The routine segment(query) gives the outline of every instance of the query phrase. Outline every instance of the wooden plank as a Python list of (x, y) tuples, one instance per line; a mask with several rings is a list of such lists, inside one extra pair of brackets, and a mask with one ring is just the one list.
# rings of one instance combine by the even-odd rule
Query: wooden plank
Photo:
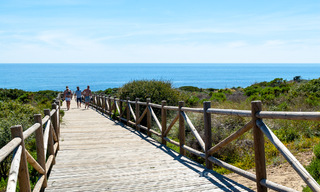
[(275, 111), (261, 111), (256, 114), (257, 119), (258, 118), (274, 119), (278, 119), (297, 120), (308, 120), (319, 121), (320, 119), (320, 112), (293, 112)]
[(179, 119), (179, 112), (176, 116), (165, 131), (164, 136), (167, 136), (169, 132), (174, 125)]
[(136, 98), (135, 101), (135, 110), (136, 118), (135, 122), (136, 120), (135, 127), (137, 131), (140, 131), (138, 125), (138, 123), (139, 125), (138, 120), (140, 116), (139, 114), (140, 112), (140, 107), (138, 103), (139, 103), (139, 98)]
[(189, 126), (193, 134), (197, 140), (199, 144), (203, 151), (205, 151), (205, 144), (201, 137), (194, 126), (193, 125), (191, 121), (185, 113), (186, 112), (181, 112), (182, 115), (185, 120)]
[(202, 108), (196, 108), (182, 107), (181, 110), (185, 112), (189, 112), (202, 113), (204, 112), (204, 109)]
[(179, 136), (178, 136), (180, 147), (180, 154), (184, 156), (186, 155), (186, 153), (183, 147), (184, 144), (185, 146), (185, 128), (184, 119), (181, 109), (184, 105), (184, 102), (183, 101), (179, 101), (179, 114), (178, 112), (179, 116)]
[(179, 111), (179, 107), (175, 106), (165, 106), (164, 109), (170, 110)]
[(151, 113), (149, 107), (149, 103), (151, 103), (151, 98), (147, 98), (147, 107), (145, 108), (149, 109), (147, 111), (147, 129), (148, 127), (147, 134), (150, 138), (151, 136), (151, 131), (150, 133), (151, 127), (151, 119), (152, 121), (151, 117)]
[(277, 184), (271, 181), (269, 181), (265, 179), (264, 179), (260, 181), (260, 184), (266, 187), (276, 191), (285, 192), (299, 192), (295, 190), (281, 185), (279, 184)]
[(49, 114), (48, 116), (47, 114), (42, 120), (42, 125), (46, 124), (47, 122), (50, 118)]
[(137, 122), (135, 123), (139, 124), (140, 124), (140, 123), (146, 114), (147, 114), (148, 109), (147, 107), (139, 118)]
[(22, 140), (20, 139), (22, 138), (13, 138), (13, 139), (0, 149), (0, 162), (1, 162), (9, 155), (15, 150), (15, 148), (19, 146)]
[(40, 124), (38, 123), (36, 123), (23, 132), (23, 135), (26, 140), (31, 134), (33, 134), (39, 127), (40, 129)]
[(168, 110), (164, 109), (164, 105), (165, 107), (167, 103), (164, 99), (161, 103), (162, 108), (161, 109), (161, 125), (162, 129), (161, 134), (161, 141), (163, 145), (166, 145), (166, 139), (165, 141), (163, 137), (167, 136), (165, 134), (167, 127), (167, 111)]
[(36, 170), (41, 174), (43, 175), (46, 174), (45, 170), (41, 167), (42, 166), (38, 164), (38, 163), (31, 155), (27, 150), (25, 150), (28, 163)]
[(45, 178), (45, 176), (43, 175), (41, 175), (38, 180), (35, 186), (34, 187), (33, 192), (40, 192), (42, 188)]
[(151, 114), (155, 121), (157, 125), (161, 132), (162, 132), (162, 127), (159, 121), (152, 108), (150, 107), (152, 106), (148, 106), (148, 108), (151, 113)]
[(255, 175), (251, 173), (234, 166), (227, 163), (223, 161), (211, 156), (210, 158), (209, 156), (209, 160), (217, 165), (218, 165), (235, 173), (239, 174), (239, 175), (244, 177), (252, 181), (255, 181), (256, 183), (256, 175)]
[(215, 152), (219, 150), (231, 142), (236, 139), (249, 130), (253, 127), (253, 124), (251, 120), (250, 122), (245, 125), (245, 126), (233, 133), (229, 136), (211, 148), (208, 152), (211, 156), (214, 152)]
[(22, 145), (18, 146), (16, 151), (13, 156), (10, 169), (8, 178), (6, 191), (9, 192), (15, 192), (16, 190), (17, 183), (18, 181), (18, 177), (20, 165), (21, 156), (22, 150)]
[(136, 116), (133, 110), (131, 104), (130, 106), (130, 102), (128, 105), (132, 116), (133, 116), (134, 121), (136, 121)]
[(49, 120), (46, 125), (43, 136), (44, 146), (44, 150), (43, 148), (44, 152), (44, 156), (46, 157), (48, 145), (49, 137), (50, 127), (51, 121)]
[[(42, 123), (41, 114), (36, 114), (35, 113), (34, 118), (35, 123), (39, 123), (41, 128), (36, 130), (35, 134), (37, 155), (37, 161), (39, 164), (44, 170), (46, 173), (45, 165), (46, 159), (44, 145), (43, 131), (42, 127), (43, 127)], [(41, 182), (41, 186), (39, 186), (39, 181), (38, 181), (36, 186), (40, 187), (40, 190), (46, 187), (47, 185), (47, 175), (43, 175), (42, 179), (44, 180)]]
[(149, 103), (149, 106), (154, 107), (160, 109), (161, 109), (161, 105), (152, 103)]
[(231, 115), (245, 117), (251, 117), (251, 111), (249, 110), (242, 110), (226, 109), (221, 109), (209, 108), (207, 111), (207, 113), (217, 114), (224, 115)]
[(251, 104), (251, 111), (253, 126), (254, 145), (255, 157), (256, 176), (257, 190), (259, 192), (267, 192), (267, 188), (264, 186), (260, 184), (260, 181), (267, 178), (266, 169), (265, 154), (264, 141), (264, 137), (263, 133), (255, 123), (257, 119), (256, 115), (260, 110), (261, 112), (262, 106), (261, 101), (252, 101)]
[(10, 128), (12, 138), (18, 137), (21, 138), (21, 146), (22, 148), (21, 153), (21, 157), (20, 161), (18, 179), (19, 183), (20, 191), (25, 192), (29, 192), (31, 191), (29, 174), (26, 156), (25, 149), (25, 147), (23, 135), (23, 130), (21, 125), (17, 125)]
[(208, 169), (212, 169), (212, 164), (208, 159), (210, 155), (209, 150), (211, 149), (212, 145), (212, 138), (211, 121), (211, 114), (206, 112), (208, 108), (212, 107), (211, 106), (211, 102), (209, 101), (205, 101), (207, 102), (203, 102), (203, 113), (204, 127), (205, 135), (204, 133), (205, 143), (205, 151), (204, 149), (205, 154), (205, 158), (206, 166)]

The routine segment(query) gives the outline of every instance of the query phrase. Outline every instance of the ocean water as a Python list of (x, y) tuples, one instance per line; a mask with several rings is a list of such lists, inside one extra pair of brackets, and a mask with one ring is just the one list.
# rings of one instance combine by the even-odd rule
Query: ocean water
[(172, 82), (173, 86), (177, 88), (181, 86), (194, 86), (202, 88), (218, 88), (247, 87), (256, 82), (269, 81), (275, 78), (282, 78), (287, 80), (291, 80), (296, 76), (300, 76), (304, 79), (314, 79), (320, 77), (320, 64), (0, 64), (0, 88), (16, 88), (28, 91), (50, 90), (63, 91), (67, 85), (74, 91), (78, 85), (83, 90), (88, 84), (93, 91), (102, 90), (119, 87), (133, 80), (148, 80), (152, 79), (161, 80), (168, 80)]

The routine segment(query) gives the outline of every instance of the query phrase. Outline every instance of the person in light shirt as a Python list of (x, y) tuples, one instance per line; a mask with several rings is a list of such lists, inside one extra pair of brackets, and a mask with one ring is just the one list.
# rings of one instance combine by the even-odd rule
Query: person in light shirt
[(75, 92), (74, 96), (76, 100), (77, 104), (77, 108), (81, 108), (81, 104), (82, 100), (81, 95), (82, 97), (82, 92), (79, 87), (80, 86), (77, 86), (77, 90)]

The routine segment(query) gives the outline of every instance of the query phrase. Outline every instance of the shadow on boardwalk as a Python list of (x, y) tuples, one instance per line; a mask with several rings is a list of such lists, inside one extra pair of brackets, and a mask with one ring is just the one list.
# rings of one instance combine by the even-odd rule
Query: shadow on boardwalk
[[(190, 170), (195, 171), (193, 172), (199, 175), (197, 176), (204, 178), (211, 183), (214, 187), (212, 188), (218, 188), (222, 191), (228, 192), (239, 191), (254, 191), (224, 176), (219, 174), (212, 170), (207, 169), (207, 168), (200, 164), (188, 158), (181, 155), (175, 151), (168, 147), (151, 138), (140, 132), (128, 126), (123, 123), (113, 119), (109, 116), (93, 108), (96, 112), (114, 122), (114, 124), (120, 126), (130, 132), (136, 135), (151, 145), (172, 157), (174, 161), (176, 161), (183, 165)], [(217, 182), (218, 179), (221, 182)], [(201, 170), (200, 172), (198, 171)]]

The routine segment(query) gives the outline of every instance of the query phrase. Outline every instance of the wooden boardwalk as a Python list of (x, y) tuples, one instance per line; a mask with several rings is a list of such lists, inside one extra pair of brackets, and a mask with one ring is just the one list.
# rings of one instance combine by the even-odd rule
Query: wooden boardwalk
[[(74, 101), (71, 102), (71, 110), (66, 111), (61, 126), (60, 149), (57, 156), (55, 164), (50, 174), (46, 191), (61, 191), (65, 192), (76, 191), (183, 191), (251, 191), (251, 190), (227, 178), (212, 171), (206, 169), (201, 165), (182, 156), (152, 139), (120, 123), (111, 120), (107, 117), (97, 112), (93, 109), (85, 110), (83, 105), (81, 109), (77, 109)], [(62, 108), (65, 111), (65, 102)]]

